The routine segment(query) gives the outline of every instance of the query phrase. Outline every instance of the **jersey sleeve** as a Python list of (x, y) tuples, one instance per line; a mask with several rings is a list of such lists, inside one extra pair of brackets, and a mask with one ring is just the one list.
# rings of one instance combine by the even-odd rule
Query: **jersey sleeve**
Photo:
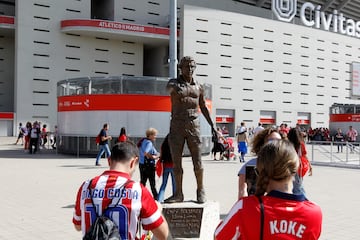
[(149, 230), (154, 229), (160, 226), (164, 221), (163, 217), (159, 208), (149, 191), (144, 187), (142, 185), (142, 200), (141, 198), (142, 204), (142, 208), (140, 214), (141, 221), (144, 229)]
[(74, 210), (72, 222), (76, 225), (81, 225), (81, 202), (80, 204), (82, 190), (83, 184), (82, 185), (78, 190), (76, 198)]
[(242, 208), (243, 204), (243, 200), (239, 200), (232, 208), (228, 214), (224, 219), (217, 227), (214, 234), (216, 240), (221, 240), (236, 239), (240, 239), (240, 228), (239, 219), (240, 211)]

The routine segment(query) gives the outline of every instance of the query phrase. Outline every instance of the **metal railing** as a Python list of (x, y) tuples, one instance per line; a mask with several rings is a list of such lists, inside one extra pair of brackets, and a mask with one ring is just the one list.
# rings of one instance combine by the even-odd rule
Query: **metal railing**
[[(72, 135), (68, 134), (60, 134), (57, 136), (56, 149), (56, 153), (62, 153), (76, 155), (79, 159), (80, 155), (89, 156), (93, 156), (97, 154), (99, 150), (99, 146), (96, 144), (95, 140), (96, 136), (93, 136), (77, 134)], [(201, 146), (202, 154), (206, 154), (210, 153), (212, 147), (211, 138), (210, 136), (204, 136), (200, 139), (202, 139), (202, 144)], [(163, 141), (164, 137), (158, 137), (154, 143), (157, 150), (160, 151), (161, 144)], [(130, 140), (136, 143), (144, 136), (131, 136)], [(186, 144), (185, 144), (183, 152), (184, 156), (189, 156), (190, 152)], [(117, 137), (112, 136), (113, 138), (109, 143), (110, 149), (117, 141)]]
[(360, 142), (344, 142), (322, 141), (311, 141), (307, 143), (307, 156), (311, 162), (317, 164), (332, 165), (344, 167), (353, 167), (360, 168)]

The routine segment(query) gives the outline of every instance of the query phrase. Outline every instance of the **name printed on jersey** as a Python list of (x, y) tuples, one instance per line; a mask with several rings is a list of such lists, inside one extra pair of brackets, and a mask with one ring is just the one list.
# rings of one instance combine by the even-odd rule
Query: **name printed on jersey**
[(295, 236), (298, 238), (302, 238), (302, 236), (306, 228), (307, 227), (302, 224), (300, 224), (295, 221), (281, 220), (273, 220), (269, 222), (270, 226), (270, 231), (272, 235), (281, 234), (286, 234)]
[(121, 195), (121, 198), (134, 199), (136, 199), (135, 200), (139, 198), (139, 194), (137, 190), (128, 189), (110, 188), (105, 191), (104, 189), (95, 189), (91, 190), (91, 196), (89, 189), (84, 190), (82, 193), (82, 199), (90, 198), (106, 198), (110, 199), (115, 198), (119, 198)]

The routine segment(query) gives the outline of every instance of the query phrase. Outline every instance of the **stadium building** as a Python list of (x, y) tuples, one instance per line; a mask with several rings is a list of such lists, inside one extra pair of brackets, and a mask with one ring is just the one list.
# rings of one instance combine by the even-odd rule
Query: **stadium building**
[[(199, 82), (211, 85), (212, 115), (218, 126), (226, 126), (232, 135), (241, 121), (245, 121), (247, 126), (256, 126), (259, 121), (265, 124), (287, 123), (290, 127), (298, 123), (308, 127), (327, 127), (329, 123), (329, 107), (335, 103), (348, 104), (357, 104), (360, 94), (359, 76), (360, 48), (360, 4), (354, 0), (297, 0), (221, 0), (178, 0), (178, 56), (191, 55), (197, 61), (196, 78)], [(18, 123), (37, 120), (47, 124), (50, 131), (58, 122), (57, 82), (67, 79), (118, 76), (123, 77), (169, 77), (169, 15), (170, 1), (162, 0), (0, 0), (0, 136), (12, 136), (17, 134)], [(102, 126), (98, 124), (96, 131)]]

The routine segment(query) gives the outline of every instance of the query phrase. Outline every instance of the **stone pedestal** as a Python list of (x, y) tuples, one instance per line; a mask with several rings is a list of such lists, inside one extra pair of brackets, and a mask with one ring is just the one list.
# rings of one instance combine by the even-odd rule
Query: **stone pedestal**
[(219, 203), (214, 201), (208, 201), (203, 204), (198, 204), (194, 202), (186, 202), (170, 204), (163, 204), (163, 213), (169, 225), (170, 233), (173, 239), (213, 239), (213, 235), (216, 227), (219, 223), (220, 219), (220, 212)]

